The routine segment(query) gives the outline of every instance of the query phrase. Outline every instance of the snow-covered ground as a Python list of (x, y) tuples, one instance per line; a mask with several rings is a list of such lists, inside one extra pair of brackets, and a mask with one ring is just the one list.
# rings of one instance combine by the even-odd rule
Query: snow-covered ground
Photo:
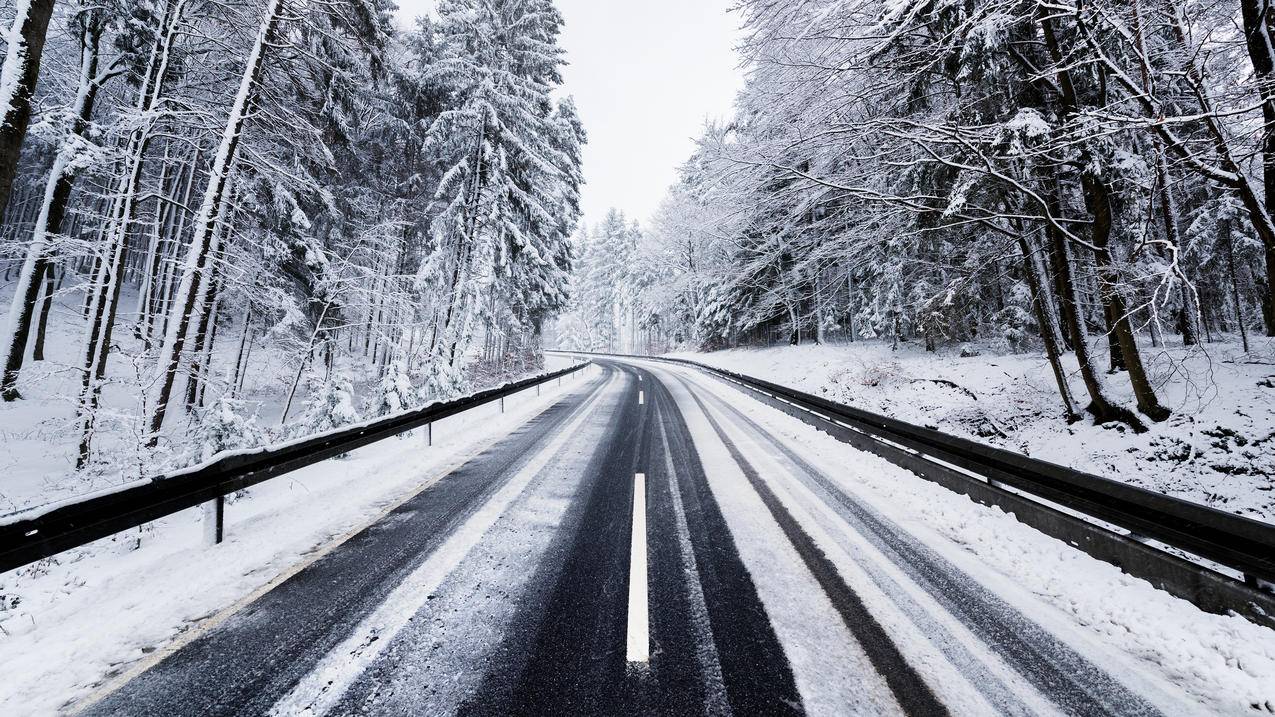
[(587, 381), (578, 378), (546, 385), (540, 397), (531, 389), (506, 400), (506, 414), (492, 403), (434, 424), (434, 447), (427, 447), (423, 431), (364, 447), (344, 458), (323, 462), (261, 484), (226, 507), (227, 541), (217, 547), (204, 547), (198, 509), (187, 510), (151, 524), (143, 530), (127, 532), (0, 576), (0, 714), (48, 714), (91, 693), (104, 679), (135, 668), (181, 639), (183, 632), (218, 615), (229, 606), (239, 604), (286, 578), (298, 567), (363, 527), (432, 481)]
[[(930, 354), (906, 342), (894, 351), (887, 342), (868, 341), (845, 345), (810, 345), (673, 354), (782, 384), (877, 413), (1007, 448), (1035, 457), (1259, 519), (1275, 522), (1275, 339), (1250, 336), (1251, 352), (1244, 354), (1237, 342), (1213, 343), (1196, 350), (1143, 348), (1162, 402), (1175, 413), (1140, 436), (1118, 425), (1066, 424), (1050, 367), (1042, 355), (1029, 354), (961, 356), (956, 346)], [(1121, 374), (1105, 376), (1113, 393), (1132, 404), (1127, 377)], [(1072, 391), (1083, 404), (1084, 390), (1070, 355)]]
[[(80, 434), (75, 412), (80, 394), (86, 324), (81, 314), (82, 293), (75, 291), (56, 297), (49, 320), (44, 362), (26, 362), (18, 384), (24, 400), (0, 403), (0, 505), (0, 516), (35, 506), (98, 490), (160, 471), (162, 464), (194, 449), (186, 434), (193, 426), (192, 416), (170, 415), (161, 454), (149, 455), (141, 446), (140, 387), (148, 383), (154, 359), (142, 356), (145, 346), (132, 335), (132, 316), (125, 313), (136, 304), (136, 294), (130, 287), (121, 292), (121, 315), (112, 340), (116, 348), (109, 355), (94, 446), (95, 464), (83, 471), (74, 470)], [(295, 372), (295, 362), (282, 347), (259, 335), (251, 349), (249, 367), (244, 379), (244, 411), (263, 428), (276, 429), (289, 382)], [(220, 395), (238, 348), (238, 327), (220, 332), (211, 364), (215, 386), (209, 394)], [(9, 305), (13, 285), (0, 287), (0, 305)], [(183, 388), (180, 384), (173, 394), (181, 400)], [(297, 403), (305, 398), (300, 390)]]

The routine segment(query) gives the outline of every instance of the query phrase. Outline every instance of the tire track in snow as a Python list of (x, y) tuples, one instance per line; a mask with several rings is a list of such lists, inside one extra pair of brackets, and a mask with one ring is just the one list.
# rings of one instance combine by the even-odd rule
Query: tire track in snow
[[(772, 456), (785, 472), (793, 477), (896, 567), (939, 606), (957, 620), (1038, 691), (1066, 714), (1159, 715), (1158, 709), (998, 597), (896, 525), (852, 497), (782, 441), (710, 390), (704, 392), (712, 403), (751, 436), (776, 453)], [(971, 654), (918, 604), (880, 568), (860, 554), (849, 553), (885, 594), (890, 597), (975, 685), (993, 690), (987, 697), (1003, 711), (1018, 701), (1005, 694), (995, 694), (1001, 688), (978, 673)], [(677, 380), (685, 385), (688, 379), (678, 374)]]
[(865, 651), (873, 665), (885, 680), (899, 704), (907, 714), (922, 716), (944, 716), (949, 714), (947, 707), (940, 701), (931, 688), (903, 655), (885, 630), (867, 608), (857, 593), (843, 580), (832, 562), (787, 510), (711, 414), (701, 399), (691, 391), (693, 398), (720, 439), (820, 587), (831, 601), (846, 626)]

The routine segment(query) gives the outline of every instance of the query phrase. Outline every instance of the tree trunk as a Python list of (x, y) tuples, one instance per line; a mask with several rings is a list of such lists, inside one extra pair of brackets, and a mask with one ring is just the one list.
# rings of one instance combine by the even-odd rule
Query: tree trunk
[[(1116, 322), (1111, 303), (1102, 297), (1102, 305), (1104, 332), (1107, 342), (1109, 365), (1108, 374), (1116, 374), (1127, 369), (1124, 356), (1117, 333)], [(1103, 290), (1100, 286), (1100, 297)]]
[[(1072, 270), (1068, 253), (1061, 251), (1066, 246), (1064, 237), (1063, 242), (1048, 241), (1047, 250), (1054, 287), (1054, 293), (1058, 298), (1060, 319), (1063, 326), (1068, 327), (1082, 322), (1071, 277)], [(1063, 217), (1061, 201), (1058, 194), (1059, 189), (1055, 186), (1047, 196), (1048, 210), (1055, 217)], [(1073, 350), (1072, 335), (1067, 331), (1062, 332), (1063, 343), (1062, 350)], [(1051, 175), (1047, 181), (1057, 181)]]
[(208, 272), (210, 277), (205, 294), (200, 303), (209, 308), (202, 312), (192, 341), (192, 355), (185, 387), (185, 409), (188, 414), (193, 413), (197, 407), (197, 399), (204, 366), (202, 360), (205, 348), (215, 316), (218, 288), (218, 269), (214, 265)]
[[(1146, 430), (1145, 424), (1131, 411), (1117, 404), (1108, 397), (1107, 389), (1095, 364), (1088, 341), (1088, 332), (1077, 310), (1069, 314), (1064, 313), (1064, 321), (1071, 338), (1083, 381), (1090, 397), (1090, 404), (1085, 409), (1094, 416), (1095, 422), (1100, 424), (1112, 421), (1122, 421), (1140, 433)], [(1051, 244), (1051, 255), (1057, 257), (1056, 276), (1072, 306), (1078, 308), (1075, 283), (1068, 242), (1061, 232), (1051, 225), (1047, 225), (1046, 234)]]
[(0, 73), (0, 112), (5, 113), (0, 123), (0, 220), (2, 222), (18, 167), (21, 148), (29, 125), (31, 114), (31, 102), (39, 75), (42, 55), (49, 23), (54, 7), (54, 0), (31, 0), (27, 3), (16, 3), (19, 10), (6, 36), (9, 40)]
[[(173, 284), (176, 267), (176, 256), (181, 246), (181, 242), (188, 219), (188, 212), (179, 209), (174, 213), (175, 219), (171, 216), (161, 243), (162, 267), (162, 280), (153, 295), (154, 300), (146, 333), (152, 337), (156, 335), (156, 324), (159, 328), (158, 335), (167, 335), (167, 326), (168, 310), (173, 300)], [(196, 169), (196, 163), (201, 152), (198, 146), (193, 152), (182, 193), (181, 202), (183, 206), (188, 206), (192, 195)]]
[(171, 205), (163, 199), (171, 193), (169, 185), (172, 180), (171, 167), (170, 146), (166, 144), (158, 183), (160, 196), (156, 200), (155, 214), (150, 238), (141, 270), (141, 284), (138, 291), (135, 308), (134, 336), (149, 343), (150, 314), (154, 304), (152, 297), (157, 287), (162, 254), (161, 239), (167, 215), (171, 210)]
[(1243, 306), (1238, 288), (1239, 284), (1234, 258), (1234, 244), (1230, 219), (1224, 218), (1218, 222), (1218, 231), (1221, 240), (1219, 244), (1225, 247), (1228, 271), (1231, 287), (1231, 297), (1235, 306), (1236, 321), (1241, 337), (1244, 353), (1249, 353), (1249, 345), (1243, 312)]
[(1180, 325), (1185, 347), (1199, 344), (1199, 333), (1200, 311), (1194, 285), (1187, 278), (1178, 263), (1182, 244), (1181, 234), (1178, 225), (1179, 210), (1176, 197), (1169, 183), (1169, 174), (1161, 142), (1157, 141), (1155, 145), (1156, 157), (1156, 172), (1161, 191), (1161, 217), (1165, 228), (1166, 240), (1170, 244), (1171, 260), (1176, 270), (1178, 287), (1181, 292), (1183, 313)]
[(1048, 293), (1048, 285), (1040, 272), (1042, 266), (1035, 247), (1029, 241), (1026, 234), (1019, 233), (1020, 248), (1023, 254), (1026, 277), (1033, 296), (1033, 305), (1036, 310), (1038, 321), (1042, 327), (1041, 334), (1045, 345), (1047, 358), (1051, 366), (1065, 411), (1066, 420), (1070, 423), (1080, 420), (1080, 416), (1075, 407), (1075, 400), (1066, 377), (1066, 372), (1061, 362), (1061, 345), (1059, 334), (1058, 320)]
[(44, 349), (47, 332), (48, 319), (51, 312), (54, 294), (56, 290), (54, 277), (55, 267), (50, 265), (45, 268), (45, 290), (41, 303), (39, 317), (36, 323), (37, 325), (36, 336), (32, 352), (32, 359), (39, 362), (44, 360)]
[(1139, 410), (1156, 422), (1167, 419), (1171, 412), (1160, 404), (1144, 368), (1134, 334), (1120, 274), (1109, 249), (1112, 216), (1109, 189), (1104, 181), (1095, 174), (1087, 172), (1081, 176), (1093, 218), (1091, 240), (1095, 248), (1094, 255), (1099, 281), (1099, 292), (1114, 340), (1118, 346), (1123, 368), (1127, 370)]
[(324, 306), (309, 340), (309, 343), (303, 356), (297, 371), (291, 383), (280, 418), (279, 425), (284, 426), (294, 400), (296, 392), (305, 369), (313, 353), (317, 338), (320, 336), (322, 324), (332, 304), (329, 300)]
[(847, 278), (848, 300), (847, 310), (848, 314), (847, 323), (849, 340), (852, 344), (856, 340), (855, 321), (856, 308), (855, 303), (855, 286), (853, 274), (853, 266), (847, 267)]
[[(4, 337), (3, 356), (3, 374), (0, 378), (0, 394), (6, 402), (19, 398), (16, 383), (25, 357), (32, 321), (45, 271), (49, 266), (49, 237), (60, 232), (77, 173), (72, 161), (74, 149), (73, 140), (60, 147), (48, 175), (42, 202), (11, 303), (9, 318)], [(98, 87), (97, 74), (101, 28), (98, 22), (87, 18), (81, 37), (81, 62), (79, 83), (74, 107), (75, 117), (71, 130), (74, 136), (82, 135), (87, 128), (92, 115)]]
[[(1275, 44), (1272, 40), (1272, 26), (1275, 22), (1271, 0), (1240, 0), (1247, 48), (1262, 101), (1263, 120), (1261, 149), (1264, 186), (1264, 208), (1267, 218), (1275, 202)], [(1263, 242), (1267, 284), (1263, 300), (1269, 309), (1265, 312), (1267, 336), (1275, 336), (1275, 297), (1275, 231), (1275, 227), (1263, 226), (1264, 222), (1254, 221)]]
[(817, 271), (815, 275), (815, 285), (816, 321), (814, 341), (817, 345), (821, 345), (825, 343), (825, 322), (824, 318), (825, 314), (824, 291), (822, 284), (822, 271)]
[(248, 341), (250, 325), (251, 325), (251, 305), (245, 309), (242, 321), (242, 327), (240, 339), (237, 350), (232, 373), (229, 378), (228, 385), (231, 396), (234, 397), (238, 395), (239, 380), (242, 369), (242, 363), (245, 358), (245, 351)]
[(1164, 338), (1157, 307), (1155, 302), (1155, 298), (1153, 295), (1147, 305), (1148, 317), (1148, 324), (1153, 348), (1159, 348), (1164, 346)]

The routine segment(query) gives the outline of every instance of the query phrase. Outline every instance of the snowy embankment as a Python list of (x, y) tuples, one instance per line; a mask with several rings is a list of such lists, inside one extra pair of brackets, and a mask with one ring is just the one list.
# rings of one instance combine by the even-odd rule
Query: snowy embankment
[(434, 445), (428, 448), (424, 430), (364, 447), (344, 458), (325, 461), (256, 486), (226, 507), (227, 542), (214, 547), (204, 546), (198, 507), (0, 576), (0, 654), (14, 658), (1, 661), (0, 714), (49, 714), (83, 698), (113, 676), (133, 669), (178, 642), (186, 631), (259, 594), (389, 510), (449, 470), (584, 383), (575, 379), (546, 385), (540, 397), (531, 389), (508, 398), (504, 415), (495, 402), (441, 421), (434, 425)]
[[(1042, 459), (1261, 520), (1275, 522), (1275, 338), (1254, 338), (1248, 355), (1231, 343), (1209, 344), (1199, 350), (1144, 348), (1162, 402), (1175, 411), (1170, 418), (1137, 435), (1120, 425), (1066, 424), (1047, 360), (1034, 354), (960, 356), (956, 347), (929, 354), (908, 343), (893, 351), (888, 343), (872, 341), (843, 345), (810, 345), (670, 354), (765, 379), (859, 408), (1017, 451)], [(1106, 377), (1114, 394), (1133, 404), (1127, 379), (1121, 374)], [(1084, 394), (1073, 360), (1071, 381), (1078, 397)]]
[[(0, 516), (42, 505), (115, 488), (140, 476), (160, 473), (182, 464), (181, 458), (198, 450), (196, 416), (175, 413), (167, 423), (160, 451), (151, 454), (141, 446), (142, 389), (148, 385), (150, 360), (145, 357), (145, 347), (128, 325), (116, 332), (101, 399), (101, 408), (96, 425), (94, 462), (84, 470), (75, 470), (81, 428), (77, 416), (81, 385), (85, 325), (78, 291), (59, 295), (52, 305), (44, 361), (28, 361), (19, 383), (23, 400), (0, 403), (0, 492)], [(295, 373), (295, 351), (290, 353), (290, 344), (259, 336), (249, 348), (253, 360), (243, 378), (242, 398), (246, 414), (281, 439), (289, 437), (278, 421), (290, 379)], [(229, 337), (218, 342), (212, 356), (214, 396), (220, 395), (228, 369), (236, 360), (237, 342)], [(364, 385), (374, 381), (372, 367), (348, 366), (351, 374)], [(8, 305), (13, 286), (0, 286), (0, 305)], [(133, 306), (137, 299), (131, 289), (124, 290), (121, 305)], [(238, 337), (238, 325), (223, 331), (226, 336)], [(184, 464), (199, 462), (195, 456)]]

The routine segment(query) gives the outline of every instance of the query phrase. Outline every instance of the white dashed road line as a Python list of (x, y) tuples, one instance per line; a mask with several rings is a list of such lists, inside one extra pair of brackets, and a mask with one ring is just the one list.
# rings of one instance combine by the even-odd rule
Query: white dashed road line
[(631, 556), (629, 578), (627, 636), (627, 661), (645, 663), (649, 661), (649, 627), (646, 522), (645, 473), (636, 473), (634, 482), (633, 512), (631, 538)]

